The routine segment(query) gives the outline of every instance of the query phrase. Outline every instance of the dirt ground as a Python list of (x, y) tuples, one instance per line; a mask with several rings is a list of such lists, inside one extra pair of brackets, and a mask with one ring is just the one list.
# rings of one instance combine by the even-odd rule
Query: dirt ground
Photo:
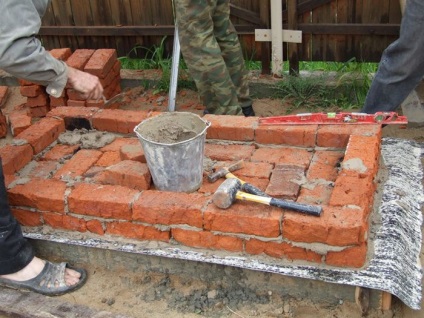
[[(65, 301), (135, 318), (142, 317), (156, 318), (163, 317), (230, 317), (234, 318), (249, 317), (349, 318), (362, 317), (359, 308), (355, 303), (342, 301), (337, 306), (319, 303), (313, 303), (307, 299), (282, 298), (271, 293), (265, 294), (259, 294), (255, 290), (244, 287), (236, 290), (233, 286), (216, 285), (212, 282), (166, 274), (139, 271), (138, 273), (109, 271), (103, 268), (89, 268), (89, 281), (81, 290), (60, 297)], [(166, 111), (168, 106), (168, 96), (164, 94), (153, 94), (152, 90), (145, 91), (141, 88), (128, 89), (126, 101), (120, 105), (121, 109), (161, 111)], [(257, 116), (274, 116), (286, 114), (287, 106), (280, 100), (269, 98), (254, 99), (253, 106)], [(398, 300), (394, 298), (391, 311), (371, 310), (367, 316), (371, 318), (386, 317), (405, 318), (424, 317), (424, 311), (411, 311)], [(196, 92), (189, 90), (182, 90), (178, 92), (176, 103), (176, 111), (190, 111), (201, 115), (204, 109), (199, 100)], [(424, 141), (423, 128), (412, 128), (400, 129), (396, 126), (390, 125), (383, 129), (385, 136), (389, 136), (415, 140), (420, 143)], [(8, 100), (2, 111), (6, 114), (25, 102), (17, 88), (11, 88)]]

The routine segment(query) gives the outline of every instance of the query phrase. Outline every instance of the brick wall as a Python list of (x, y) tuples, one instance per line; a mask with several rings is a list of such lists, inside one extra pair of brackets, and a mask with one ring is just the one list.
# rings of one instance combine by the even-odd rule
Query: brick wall
[[(134, 127), (146, 118), (156, 114), (144, 112), (68, 106), (54, 108), (43, 118), (16, 136), (21, 142), (0, 148), (7, 183), (10, 203), (18, 220), (25, 226), (42, 226), (103, 236), (159, 241), (201, 249), (216, 250), (247, 255), (265, 255), (272, 258), (358, 268), (366, 264), (367, 256), (368, 217), (371, 211), (375, 189), (374, 178), (377, 172), (380, 153), (381, 129), (379, 125), (338, 125), (260, 126), (257, 118), (207, 115), (203, 118), (210, 121), (204, 155), (219, 167), (243, 158), (246, 164), (234, 174), (277, 197), (308, 204), (317, 204), (323, 207), (322, 215), (317, 217), (250, 202), (237, 202), (225, 210), (217, 208), (211, 201), (214, 192), (223, 180), (211, 184), (205, 180), (200, 189), (193, 193), (164, 193), (155, 189), (139, 141), (133, 132)], [(106, 146), (96, 149), (82, 149), (80, 145), (69, 146), (57, 143), (58, 135), (80, 123), (91, 128), (116, 134), (115, 140)], [(13, 182), (24, 176), (26, 182)]]

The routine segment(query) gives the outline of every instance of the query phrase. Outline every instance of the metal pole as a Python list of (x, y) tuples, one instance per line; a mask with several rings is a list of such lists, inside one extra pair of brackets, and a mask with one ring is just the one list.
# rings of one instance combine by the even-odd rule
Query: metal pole
[(176, 97), (177, 86), (178, 80), (178, 74), (180, 58), (180, 45), (178, 35), (178, 27), (176, 21), (175, 23), (175, 27), (173, 47), (171, 74), (169, 94), (168, 111), (173, 112), (171, 111), (175, 111)]

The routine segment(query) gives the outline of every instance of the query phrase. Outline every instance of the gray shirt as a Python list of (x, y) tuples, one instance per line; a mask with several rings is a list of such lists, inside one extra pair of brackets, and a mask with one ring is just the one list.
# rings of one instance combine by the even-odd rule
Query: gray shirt
[(65, 63), (52, 57), (43, 47), (40, 41), (35, 37), (39, 31), (41, 24), (41, 18), (44, 14), (51, 0), (0, 0), (0, 10), (1, 14), (0, 25), (0, 68), (14, 76), (23, 79), (45, 86), (48, 93), (55, 97), (60, 97), (67, 82), (68, 72), (68, 68)]

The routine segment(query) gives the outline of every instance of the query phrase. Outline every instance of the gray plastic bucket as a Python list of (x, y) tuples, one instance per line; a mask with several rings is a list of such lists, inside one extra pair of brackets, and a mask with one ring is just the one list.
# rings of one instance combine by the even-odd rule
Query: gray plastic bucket
[(167, 112), (145, 120), (135, 127), (134, 131), (140, 140), (152, 178), (156, 188), (163, 191), (184, 192), (193, 192), (200, 188), (203, 180), (203, 168), (204, 148), (206, 137), (206, 131), (210, 124), (197, 115), (189, 112)]

